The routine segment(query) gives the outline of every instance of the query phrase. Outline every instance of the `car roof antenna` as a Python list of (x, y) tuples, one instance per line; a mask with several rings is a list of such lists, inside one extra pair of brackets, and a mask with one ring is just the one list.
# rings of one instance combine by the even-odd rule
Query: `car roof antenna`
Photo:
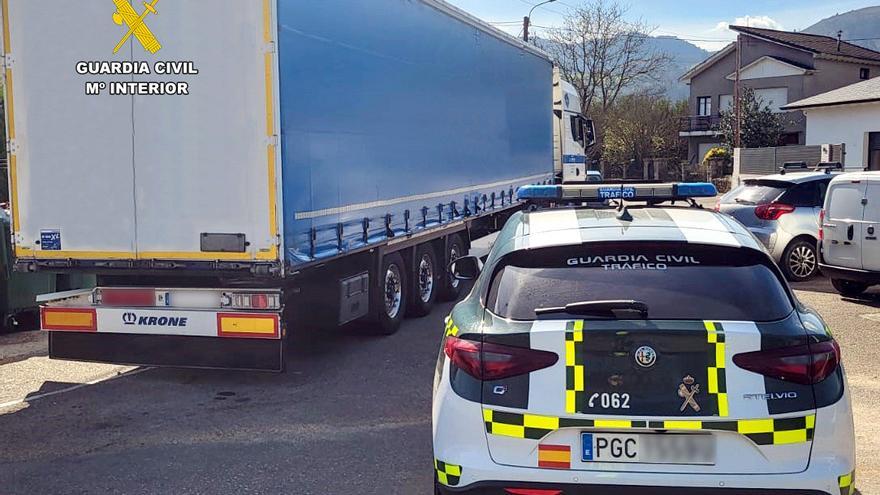
[(616, 218), (622, 221), (630, 222), (634, 220), (626, 205), (625, 201), (621, 200), (619, 204), (618, 213)]

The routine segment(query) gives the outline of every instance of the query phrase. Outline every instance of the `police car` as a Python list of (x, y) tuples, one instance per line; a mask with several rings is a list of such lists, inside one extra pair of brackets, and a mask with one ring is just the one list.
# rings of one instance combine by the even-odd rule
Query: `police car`
[[(838, 345), (818, 314), (798, 301), (776, 265), (752, 234), (732, 218), (698, 207), (692, 198), (716, 196), (712, 184), (676, 184), (527, 186), (518, 195), (532, 204), (510, 217), (484, 264), (474, 257), (455, 261), (450, 270), (461, 279), (476, 278), (473, 290), (449, 315), (438, 363), (433, 400), (433, 444), (436, 493), (531, 495), (614, 494), (843, 494), (854, 492), (854, 435), (850, 400)], [(581, 205), (622, 198), (652, 205), (597, 209)], [(691, 207), (659, 204), (672, 200), (691, 202)]]

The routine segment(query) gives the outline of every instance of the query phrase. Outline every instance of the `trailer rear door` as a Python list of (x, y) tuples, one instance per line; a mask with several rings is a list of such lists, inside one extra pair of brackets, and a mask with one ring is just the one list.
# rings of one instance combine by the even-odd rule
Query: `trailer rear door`
[[(10, 169), (16, 253), (19, 258), (218, 260), (277, 260), (276, 179), (278, 175), (273, 1), (243, 2), (232, 0), (205, 2), (132, 2), (125, 0), (82, 0), (72, 9), (61, 3), (3, 0), (5, 46), (9, 137), (12, 141)], [(77, 73), (77, 63), (82, 62), (147, 62), (150, 74), (95, 75)], [(154, 94), (156, 87), (122, 89), (117, 84), (136, 82), (186, 83), (185, 94)], [(189, 61), (198, 74), (158, 74), (157, 62), (184, 62), (180, 66), (164, 65), (161, 69), (188, 67)], [(106, 83), (99, 95), (86, 95), (86, 82)]]

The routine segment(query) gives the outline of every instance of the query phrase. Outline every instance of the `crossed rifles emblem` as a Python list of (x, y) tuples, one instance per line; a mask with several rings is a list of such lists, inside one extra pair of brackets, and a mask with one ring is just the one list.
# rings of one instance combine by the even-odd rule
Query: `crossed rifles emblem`
[(113, 21), (118, 25), (126, 25), (129, 29), (113, 50), (114, 54), (118, 52), (133, 35), (138, 40), (145, 50), (153, 54), (160, 50), (162, 46), (149, 28), (145, 23), (146, 18), (149, 14), (158, 15), (155, 7), (159, 0), (152, 0), (152, 2), (143, 2), (145, 9), (142, 14), (138, 14), (129, 2), (129, 0), (112, 0), (118, 10), (113, 15)]
[(689, 405), (694, 411), (698, 412), (702, 409), (693, 397), (700, 391), (700, 385), (695, 383), (695, 379), (689, 375), (684, 377), (681, 384), (679, 385), (678, 392), (679, 397), (683, 398), (684, 402), (679, 410), (683, 413)]

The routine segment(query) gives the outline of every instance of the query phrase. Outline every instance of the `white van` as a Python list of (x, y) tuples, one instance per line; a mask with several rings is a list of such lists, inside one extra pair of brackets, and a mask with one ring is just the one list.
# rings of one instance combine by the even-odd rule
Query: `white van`
[(857, 296), (873, 285), (880, 284), (880, 209), (880, 172), (858, 172), (838, 175), (829, 184), (824, 206), (820, 216), (819, 249), (820, 270), (829, 276), (835, 289), (844, 296)]

